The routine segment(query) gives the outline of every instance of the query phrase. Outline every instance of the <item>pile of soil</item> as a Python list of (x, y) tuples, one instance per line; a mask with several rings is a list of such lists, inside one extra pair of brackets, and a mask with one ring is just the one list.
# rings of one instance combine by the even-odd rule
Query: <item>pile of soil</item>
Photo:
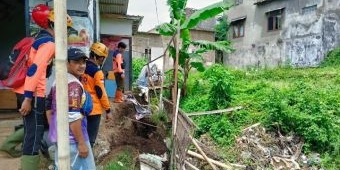
[(98, 165), (105, 165), (113, 159), (122, 152), (126, 151), (128, 149), (132, 153), (134, 158), (138, 158), (138, 154), (147, 153), (158, 155), (160, 156), (167, 152), (167, 148), (164, 142), (166, 135), (165, 129), (157, 126), (152, 123), (149, 118), (144, 118), (137, 121), (135, 117), (136, 111), (135, 111), (133, 103), (127, 102), (122, 103), (112, 103), (114, 110), (113, 120), (105, 121), (104, 115), (103, 118), (97, 139), (96, 145), (94, 147), (94, 154)]

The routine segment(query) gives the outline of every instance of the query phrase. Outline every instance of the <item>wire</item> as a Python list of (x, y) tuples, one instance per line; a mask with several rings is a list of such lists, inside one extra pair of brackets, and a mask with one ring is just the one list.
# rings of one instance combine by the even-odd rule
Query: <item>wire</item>
[(158, 10), (157, 0), (154, 0), (155, 4), (156, 11), (158, 26), (160, 23), (159, 17)]

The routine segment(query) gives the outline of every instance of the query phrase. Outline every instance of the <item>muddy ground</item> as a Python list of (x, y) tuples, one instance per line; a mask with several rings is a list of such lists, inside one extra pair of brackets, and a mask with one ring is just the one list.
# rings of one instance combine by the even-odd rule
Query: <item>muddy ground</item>
[[(167, 152), (167, 148), (164, 142), (166, 135), (164, 128), (158, 127), (151, 122), (149, 118), (143, 118), (137, 122), (135, 118), (136, 112), (132, 103), (128, 102), (119, 104), (111, 102), (114, 109), (113, 119), (105, 122), (105, 115), (103, 115), (100, 129), (94, 149), (96, 163), (98, 167), (104, 167), (118, 155), (128, 150), (132, 154), (137, 166), (138, 164), (138, 154), (147, 153), (158, 155), (162, 155)], [(11, 117), (10, 119), (3, 117), (9, 115), (9, 114), (1, 114), (0, 124), (0, 128), (2, 132), (0, 135), (0, 142), (2, 143), (5, 138), (13, 132), (13, 127), (16, 125), (21, 123), (22, 121), (17, 113), (11, 113), (10, 115), (15, 115), (17, 116), (15, 120)], [(0, 167), (5, 167), (8, 165), (13, 169), (18, 169), (20, 165), (20, 158), (13, 159), (8, 157), (0, 152)], [(52, 163), (45, 159), (41, 169), (47, 169), (45, 168)], [(10, 122), (14, 122), (11, 125)]]
[(149, 118), (144, 118), (136, 122), (135, 116), (136, 112), (133, 104), (129, 102), (123, 103), (112, 103), (114, 110), (113, 120), (107, 121), (106, 122), (104, 118), (101, 125), (100, 131), (98, 135), (96, 144), (94, 148), (94, 152), (97, 164), (102, 166), (108, 164), (112, 160), (118, 155), (123, 152), (127, 150), (127, 149), (133, 153), (133, 157), (137, 159), (139, 154), (148, 153), (158, 155), (162, 155), (167, 152), (167, 148), (164, 141), (166, 137), (165, 128), (155, 126), (150, 120)]

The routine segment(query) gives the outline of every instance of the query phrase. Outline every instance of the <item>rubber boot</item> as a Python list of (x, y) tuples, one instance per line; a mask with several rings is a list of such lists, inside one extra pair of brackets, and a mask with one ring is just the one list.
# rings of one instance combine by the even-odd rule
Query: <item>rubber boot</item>
[(115, 103), (122, 103), (124, 101), (123, 98), (123, 94), (121, 90), (116, 90), (116, 92), (114, 100)]
[(21, 158), (21, 170), (39, 170), (40, 163), (40, 159), (39, 155), (23, 155)]
[(19, 157), (22, 155), (22, 152), (17, 150), (16, 149), (17, 146), (23, 142), (24, 136), (24, 128), (21, 128), (19, 129), (9, 136), (7, 138), (4, 142), (0, 148), (0, 150), (5, 152), (10, 156), (14, 158)]

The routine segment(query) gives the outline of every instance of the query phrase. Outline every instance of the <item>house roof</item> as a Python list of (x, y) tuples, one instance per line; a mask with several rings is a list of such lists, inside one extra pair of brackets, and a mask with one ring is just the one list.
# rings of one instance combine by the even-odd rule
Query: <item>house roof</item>
[(129, 0), (99, 0), (99, 8), (101, 13), (117, 14), (126, 15), (127, 13), (127, 11)]
[(255, 3), (253, 4), (257, 5), (267, 2), (273, 1), (275, 0), (255, 0)]
[(127, 11), (129, 2), (129, 0), (99, 0), (99, 8), (101, 15), (102, 16), (108, 18), (123, 19), (127, 20), (131, 20), (133, 21), (132, 28), (132, 33), (135, 34), (138, 30), (140, 24), (141, 24), (143, 18), (144, 17), (140, 16), (127, 15)]
[[(193, 30), (208, 31), (214, 32), (214, 27), (216, 24), (216, 18), (211, 18), (206, 20), (205, 20), (201, 22), (194, 28), (193, 29)], [(190, 8), (186, 8), (186, 16), (187, 18), (191, 16), (193, 13), (197, 11), (197, 9)]]

